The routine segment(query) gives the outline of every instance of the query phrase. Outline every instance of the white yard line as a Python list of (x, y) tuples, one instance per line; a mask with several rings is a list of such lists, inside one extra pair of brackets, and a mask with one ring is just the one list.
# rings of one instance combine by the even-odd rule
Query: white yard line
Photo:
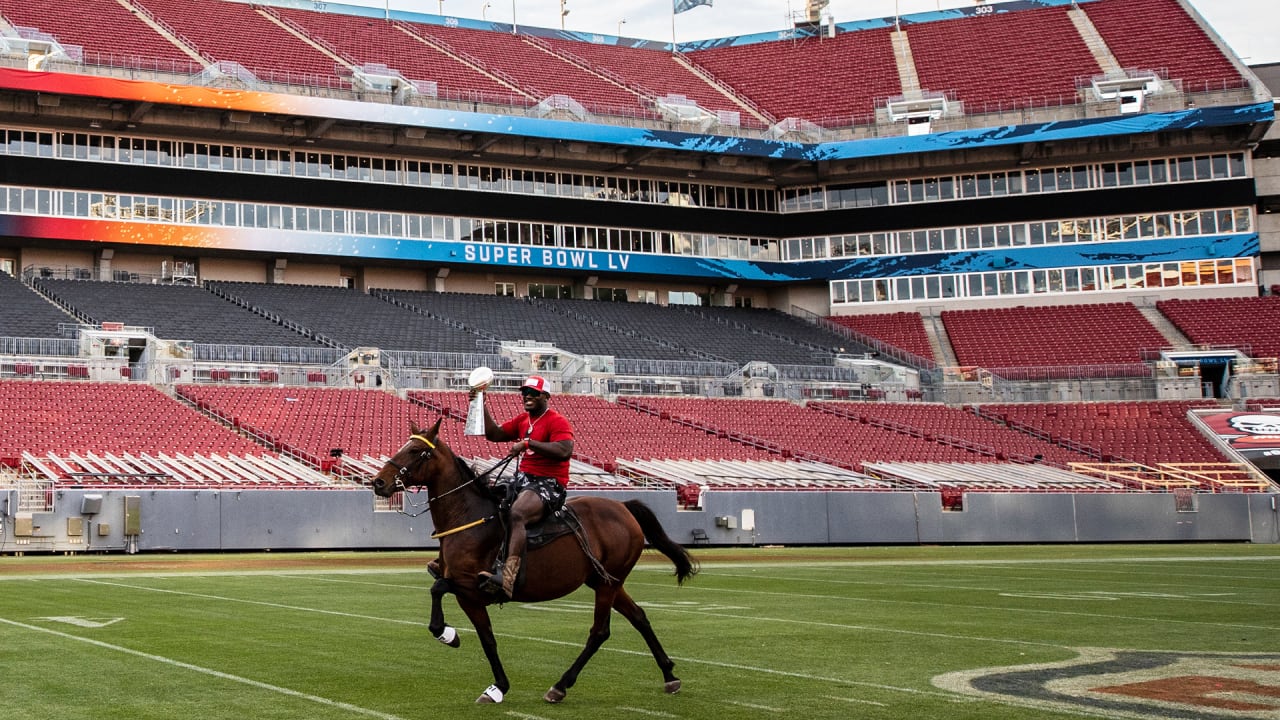
[(63, 632), (52, 629), (15, 621), (0, 617), (0, 623), (69, 640), (179, 668), (317, 704), (383, 720), (404, 720), (398, 716), (322, 697), (192, 664), (174, 659)]

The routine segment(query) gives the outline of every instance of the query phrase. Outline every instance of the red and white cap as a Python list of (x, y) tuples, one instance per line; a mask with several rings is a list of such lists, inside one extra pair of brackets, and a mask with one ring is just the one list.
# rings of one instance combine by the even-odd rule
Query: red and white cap
[(543, 377), (534, 375), (535, 376), (529, 376), (523, 383), (521, 387), (521, 392), (527, 389), (542, 393), (549, 393), (546, 388), (546, 382)]

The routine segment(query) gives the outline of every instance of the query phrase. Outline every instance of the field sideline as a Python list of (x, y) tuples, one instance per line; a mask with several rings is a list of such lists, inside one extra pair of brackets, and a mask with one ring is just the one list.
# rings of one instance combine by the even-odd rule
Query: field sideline
[(417, 719), (438, 717), (623, 718), (803, 717), (808, 718), (1239, 718), (1280, 719), (1280, 545), (1166, 545), (787, 548), (696, 548), (703, 572), (682, 588), (675, 585), (664, 557), (649, 553), (627, 583), (674, 660), (685, 687), (677, 696), (663, 695), (660, 674), (636, 632), (615, 613), (612, 636), (561, 705), (547, 705), (540, 697), (580, 651), (590, 622), (589, 592), (541, 605), (511, 605), (491, 610), (512, 689), (500, 706), (475, 706), (472, 700), (492, 681), (479, 644), (451, 598), (445, 614), (461, 630), (462, 648), (440, 646), (426, 631), (428, 552), (177, 554), (0, 557), (0, 663), (5, 668), (0, 719), (125, 718)]

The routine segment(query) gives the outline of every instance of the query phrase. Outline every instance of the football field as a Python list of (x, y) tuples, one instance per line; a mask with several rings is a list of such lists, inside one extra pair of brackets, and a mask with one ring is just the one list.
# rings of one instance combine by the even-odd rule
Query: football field
[(956, 719), (1073, 718), (1280, 718), (1280, 545), (1196, 545), (778, 548), (695, 548), (702, 572), (678, 588), (665, 558), (648, 552), (626, 585), (645, 609), (685, 685), (678, 695), (663, 694), (661, 675), (637, 633), (615, 613), (612, 636), (559, 706), (541, 698), (582, 648), (591, 619), (588, 591), (540, 605), (510, 605), (490, 609), (512, 688), (501, 706), (477, 706), (472, 702), (492, 680), (479, 643), (451, 597), (445, 615), (461, 631), (461, 648), (441, 646), (427, 631), (428, 552), (96, 555), (0, 557), (0, 717), (29, 720), (76, 718), (324, 719), (515, 718), (779, 718)]

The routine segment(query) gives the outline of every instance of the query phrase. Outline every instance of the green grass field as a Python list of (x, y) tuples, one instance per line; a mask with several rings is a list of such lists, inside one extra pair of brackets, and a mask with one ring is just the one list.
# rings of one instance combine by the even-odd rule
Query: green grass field
[[(899, 719), (1131, 717), (1280, 718), (1280, 545), (1118, 545), (1084, 546), (697, 549), (703, 572), (683, 587), (676, 586), (664, 557), (649, 554), (627, 582), (677, 664), (685, 688), (678, 695), (664, 695), (659, 672), (635, 631), (615, 613), (612, 637), (559, 706), (540, 699), (581, 648), (590, 620), (590, 595), (584, 592), (543, 605), (511, 605), (491, 610), (513, 689), (500, 706), (476, 706), (472, 701), (492, 681), (478, 642), (451, 597), (445, 615), (463, 632), (461, 649), (439, 645), (427, 632), (427, 553), (357, 553), (0, 557), (0, 719), (126, 718), (278, 719), (489, 717), (546, 718), (680, 718), (773, 717)], [(1067, 668), (1083, 649), (1106, 660), (1118, 649), (1126, 659), (1175, 658), (1172, 673), (1147, 664), (1099, 666), (1105, 674), (1081, 681)], [(1049, 667), (1004, 675), (984, 685), (987, 695), (966, 689), (964, 673), (1036, 664)], [(1083, 704), (1061, 703), (1063, 695), (1085, 697)]]

